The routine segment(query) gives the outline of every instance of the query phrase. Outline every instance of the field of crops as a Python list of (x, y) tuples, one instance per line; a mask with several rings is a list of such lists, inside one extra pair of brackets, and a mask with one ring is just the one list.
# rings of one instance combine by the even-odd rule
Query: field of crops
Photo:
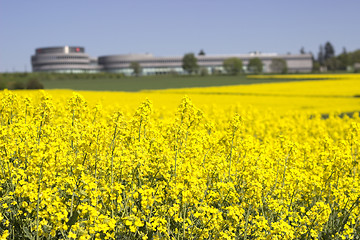
[[(179, 89), (133, 93), (107, 92), (73, 92), (65, 90), (39, 91), (4, 91), (0, 93), (0, 239), (352, 239), (360, 236), (360, 168), (359, 164), (360, 130), (360, 100), (360, 75), (346, 75), (337, 79), (224, 87)], [(340, 112), (355, 112), (348, 115), (338, 117)], [(328, 118), (322, 117), (327, 112)]]

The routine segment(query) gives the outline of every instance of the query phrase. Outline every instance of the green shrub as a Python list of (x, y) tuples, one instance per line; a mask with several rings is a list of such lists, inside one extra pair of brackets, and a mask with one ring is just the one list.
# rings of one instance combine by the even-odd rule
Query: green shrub
[(15, 81), (17, 82), (9, 82), (8, 85), (8, 89), (12, 90), (16, 90), (25, 89), (25, 85), (24, 82), (20, 81)]
[(223, 67), (228, 74), (232, 75), (236, 75), (242, 72), (243, 68), (243, 64), (241, 59), (234, 57), (233, 58), (229, 58), (224, 60), (223, 63)]
[(37, 79), (30, 79), (27, 83), (26, 85), (26, 89), (44, 89), (44, 87), (42, 83)]
[(208, 76), (209, 74), (207, 68), (201, 68), (200, 71), (200, 75), (203, 76)]
[(2, 90), (6, 88), (7, 86), (6, 82), (2, 80), (0, 80), (0, 90)]

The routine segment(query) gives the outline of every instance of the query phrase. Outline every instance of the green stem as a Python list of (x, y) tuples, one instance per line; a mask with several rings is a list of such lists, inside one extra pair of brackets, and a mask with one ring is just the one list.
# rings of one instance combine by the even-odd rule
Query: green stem
[(235, 135), (236, 129), (234, 129), (232, 136), (232, 140), (229, 156), (229, 164), (228, 177), (229, 182), (231, 178), (231, 168), (232, 152), (233, 146)]
[(43, 170), (43, 166), (44, 158), (42, 158), (42, 161), (40, 169), (40, 173), (38, 181), (38, 189), (37, 204), (36, 213), (37, 211), (36, 224), (36, 239), (38, 240), (39, 238), (39, 234), (38, 236), (39, 230), (39, 206), (40, 202), (41, 186), (41, 182)]
[(247, 211), (246, 218), (244, 233), (244, 240), (248, 239), (247, 238), (247, 230), (249, 219), (250, 212), (251, 208), (251, 207), (250, 205)]

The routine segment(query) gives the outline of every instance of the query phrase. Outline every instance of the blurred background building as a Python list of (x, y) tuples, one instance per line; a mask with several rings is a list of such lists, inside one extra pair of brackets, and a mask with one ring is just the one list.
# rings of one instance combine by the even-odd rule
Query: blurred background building
[(85, 53), (84, 47), (74, 46), (65, 46), (61, 47), (55, 47), (37, 48), (35, 51), (35, 55), (32, 56), (31, 59), (32, 68), (33, 72), (58, 72), (71, 73), (94, 72), (98, 72), (101, 68), (97, 63), (97, 58), (92, 58)]
[[(64, 46), (60, 47), (55, 47), (37, 48), (34, 55), (31, 57), (32, 69), (35, 72), (65, 72), (63, 73), (105, 72), (122, 73), (126, 75), (133, 75), (132, 63), (139, 63), (142, 75), (153, 75), (174, 73), (181, 74), (187, 73), (182, 67), (182, 63), (183, 56), (171, 56), (161, 57), (150, 54), (125, 54), (101, 56), (97, 58), (93, 58), (86, 54), (84, 47), (74, 46)], [(248, 70), (247, 66), (250, 60), (254, 58), (259, 58), (263, 65), (262, 72), (267, 73), (273, 72), (271, 66), (273, 59), (282, 59), (286, 61), (287, 68), (287, 72), (311, 72), (313, 66), (311, 54), (290, 54), (282, 55), (274, 53), (267, 53), (253, 52), (248, 54), (209, 55), (200, 55), (196, 56), (199, 67), (206, 70), (209, 74), (224, 72), (223, 61), (229, 58), (238, 58), (242, 60), (243, 64), (243, 69), (246, 73)]]

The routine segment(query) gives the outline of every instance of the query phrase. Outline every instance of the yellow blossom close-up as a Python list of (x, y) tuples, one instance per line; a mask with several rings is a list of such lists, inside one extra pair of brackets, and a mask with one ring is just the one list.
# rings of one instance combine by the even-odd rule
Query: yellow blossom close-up
[[(317, 76), (309, 75), (309, 81), (278, 83), (265, 83), (253, 85), (144, 91), (133, 93), (54, 90), (1, 91), (0, 96), (0, 239), (353, 239), (360, 234), (360, 171), (359, 158), (360, 136), (360, 81), (359, 74), (324, 76), (329, 80), (314, 80)], [(296, 74), (286, 78), (298, 78)]]

